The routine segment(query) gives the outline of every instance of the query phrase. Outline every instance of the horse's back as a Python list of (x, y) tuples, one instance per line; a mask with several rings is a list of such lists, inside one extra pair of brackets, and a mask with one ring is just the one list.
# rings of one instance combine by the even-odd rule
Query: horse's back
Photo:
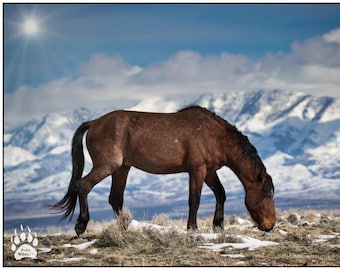
[(206, 116), (199, 111), (187, 112), (182, 111), (173, 113), (157, 113), (134, 111), (118, 110), (109, 113), (93, 121), (91, 125), (91, 130), (95, 130), (102, 135), (108, 132), (112, 135), (113, 130), (117, 131), (128, 130), (134, 133), (139, 132), (147, 133), (157, 135), (162, 135), (167, 134), (168, 138), (172, 134), (176, 134), (176, 136), (185, 133), (193, 133), (198, 130), (202, 132), (201, 127), (207, 124), (206, 120)]

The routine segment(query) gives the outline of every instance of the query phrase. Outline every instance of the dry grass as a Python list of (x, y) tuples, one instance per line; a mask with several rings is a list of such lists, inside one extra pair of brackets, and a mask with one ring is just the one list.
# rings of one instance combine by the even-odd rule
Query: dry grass
[[(162, 231), (156, 230), (152, 227), (146, 227), (135, 229), (127, 226), (132, 218), (130, 213), (125, 211), (118, 222), (114, 221), (104, 223), (90, 222), (86, 233), (80, 238), (74, 238), (74, 232), (59, 232), (54, 228), (46, 235), (39, 235), (39, 247), (49, 247), (52, 251), (45, 253), (38, 252), (38, 259), (24, 259), (20, 261), (15, 261), (10, 246), (10, 236), (4, 236), (4, 266), (263, 266), (339, 266), (340, 223), (339, 212), (319, 213), (315, 211), (303, 211), (296, 210), (277, 213), (278, 221), (272, 233), (264, 233), (250, 225), (239, 225), (234, 217), (226, 217), (225, 230), (217, 239), (207, 241), (190, 233), (183, 233), (186, 222), (182, 220), (171, 221), (165, 214), (153, 217), (152, 223), (163, 226), (168, 229)], [(235, 249), (228, 247), (218, 252), (197, 248), (206, 242), (222, 243), (227, 242), (231, 243), (239, 241), (238, 235), (250, 236), (260, 240), (276, 241), (280, 245), (263, 247), (250, 251), (246, 249)], [(197, 221), (202, 233), (212, 233), (212, 217)], [(96, 243), (83, 250), (63, 245), (69, 243), (74, 245), (93, 240), (98, 239)], [(320, 235), (334, 235), (333, 239), (323, 242), (318, 241)], [(222, 255), (228, 254), (242, 254), (243, 258), (230, 258)], [(297, 212), (295, 224), (291, 223), (289, 216)], [(80, 261), (68, 261), (64, 258), (80, 258)]]

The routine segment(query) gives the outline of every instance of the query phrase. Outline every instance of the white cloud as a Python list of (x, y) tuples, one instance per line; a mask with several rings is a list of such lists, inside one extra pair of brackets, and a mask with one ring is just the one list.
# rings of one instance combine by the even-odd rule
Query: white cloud
[(164, 61), (153, 63), (143, 68), (126, 62), (119, 55), (111, 56), (100, 54), (94, 54), (88, 61), (81, 64), (77, 70), (78, 78), (60, 78), (35, 88), (31, 87), (22, 87), (13, 93), (6, 93), (4, 97), (5, 105), (5, 122), (22, 121), (51, 112), (68, 111), (81, 107), (96, 108), (115, 107), (123, 107), (136, 101), (148, 97), (187, 94), (196, 97), (202, 93), (228, 91), (267, 89), (284, 89), (308, 92), (317, 95), (327, 95), (340, 97), (340, 29), (335, 29), (323, 35), (306, 40), (302, 42), (293, 42), (289, 53), (269, 53), (260, 59), (254, 59), (242, 54), (231, 54), (226, 52), (216, 55), (203, 55), (197, 52), (189, 51), (180, 51)]
[(339, 29), (335, 29), (323, 35), (323, 39), (327, 42), (335, 42), (340, 43), (340, 29), (338, 28)]
[(107, 56), (103, 54), (94, 54), (88, 62), (82, 63), (79, 67), (77, 71), (80, 76), (97, 76), (104, 77), (108, 76), (110, 77), (117, 76), (115, 77), (124, 76), (130, 76), (138, 74), (142, 69), (137, 66), (131, 66), (127, 63), (126, 63), (122, 57), (118, 55), (112, 56)]
[(223, 81), (227, 80), (229, 76), (233, 76), (241, 73), (247, 70), (250, 64), (250, 60), (244, 55), (235, 55), (224, 53), (217, 55), (202, 56), (202, 55), (196, 52), (188, 51), (180, 51), (166, 61), (155, 63), (149, 66), (135, 78), (135, 82), (150, 84), (175, 84), (188, 82), (192, 83), (206, 81), (204, 82), (213, 81)]

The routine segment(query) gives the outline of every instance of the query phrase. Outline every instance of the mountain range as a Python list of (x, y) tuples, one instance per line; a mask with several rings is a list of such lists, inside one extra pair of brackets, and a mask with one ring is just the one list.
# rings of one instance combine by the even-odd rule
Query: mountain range
[[(256, 148), (273, 180), (275, 187), (276, 208), (307, 208), (332, 209), (340, 207), (340, 100), (336, 98), (314, 96), (302, 93), (278, 90), (266, 91), (260, 91), (205, 94), (195, 99), (173, 98), (151, 98), (142, 100), (134, 106), (124, 109), (159, 112), (174, 112), (186, 106), (196, 104), (213, 111), (238, 128)], [(18, 218), (50, 215), (44, 204), (57, 202), (63, 197), (67, 189), (71, 173), (70, 142), (77, 127), (84, 121), (96, 118), (108, 112), (119, 108), (111, 107), (91, 111), (85, 108), (76, 109), (72, 112), (49, 114), (19, 125), (12, 125), (5, 122), (3, 142), (4, 148), (4, 221)], [(188, 178), (187, 174), (160, 175), (151, 175), (133, 168), (129, 175), (125, 196), (125, 207), (142, 211), (149, 209), (157, 209), (170, 215), (184, 216), (187, 214)], [(227, 193), (226, 213), (237, 212), (245, 212), (243, 187), (234, 174), (227, 168), (221, 168), (218, 173)], [(111, 179), (105, 179), (93, 189), (89, 196), (90, 211), (110, 209), (108, 201)], [(199, 214), (212, 215), (214, 210), (214, 198), (212, 192), (204, 186)], [(91, 161), (85, 149), (86, 164), (85, 173), (91, 168)]]

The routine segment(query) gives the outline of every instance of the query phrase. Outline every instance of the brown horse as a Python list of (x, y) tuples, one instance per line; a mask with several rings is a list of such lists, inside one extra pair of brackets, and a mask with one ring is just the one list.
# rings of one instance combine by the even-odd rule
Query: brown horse
[[(257, 153), (255, 148), (244, 135), (226, 121), (208, 110), (197, 106), (193, 106), (181, 110), (175, 113), (151, 113), (131, 111), (115, 111), (107, 114), (95, 120), (81, 124), (74, 135), (72, 143), (72, 160), (73, 166), (71, 179), (67, 193), (62, 200), (51, 207), (63, 213), (61, 220), (66, 219), (69, 215), (71, 220), (79, 197), (80, 211), (75, 228), (77, 235), (82, 234), (86, 229), (89, 218), (87, 195), (95, 185), (108, 176), (112, 174), (112, 184), (109, 200), (115, 213), (119, 215), (123, 205), (123, 195), (130, 167), (133, 166), (147, 172), (157, 174), (168, 174), (182, 172), (188, 172), (190, 177), (189, 186), (189, 212), (187, 229), (197, 229), (196, 218), (200, 200), (202, 186), (205, 182), (212, 190), (216, 198), (216, 207), (212, 226), (223, 228), (225, 191), (215, 171), (225, 165), (229, 167), (239, 178), (245, 188), (245, 204), (253, 219), (261, 230), (270, 231), (275, 224), (274, 187), (271, 178)], [(84, 158), (82, 141), (84, 133), (88, 130), (87, 147), (94, 166), (87, 176), (82, 178), (84, 166)]]

